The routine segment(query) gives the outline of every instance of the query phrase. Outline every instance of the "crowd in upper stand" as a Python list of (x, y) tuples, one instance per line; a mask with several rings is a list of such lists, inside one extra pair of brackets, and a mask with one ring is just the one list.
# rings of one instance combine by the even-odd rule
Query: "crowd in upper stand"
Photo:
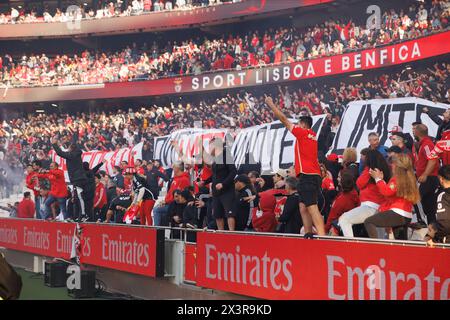
[(160, 0), (134, 0), (130, 1), (118, 0), (112, 1), (103, 1), (103, 5), (100, 4), (98, 10), (92, 7), (88, 7), (87, 3), (79, 6), (73, 5), (65, 9), (59, 8), (52, 10), (46, 6), (42, 8), (35, 8), (35, 6), (29, 8), (17, 7), (13, 7), (7, 12), (0, 13), (0, 24), (9, 24), (65, 22), (84, 19), (88, 20), (132, 16), (153, 12), (179, 10), (185, 10), (219, 4), (233, 2), (239, 2), (242, 0)]
[(191, 74), (196, 75), (206, 72), (221, 70), (264, 66), (270, 64), (278, 64), (338, 54), (363, 48), (368, 48), (408, 39), (412, 39), (447, 29), (450, 10), (450, 2), (437, 0), (424, 4), (413, 4), (408, 8), (399, 12), (392, 9), (383, 13), (380, 29), (372, 28), (349, 21), (332, 19), (316, 25), (298, 29), (290, 26), (245, 32), (241, 34), (229, 34), (218, 37), (188, 39), (180, 42), (156, 43), (139, 45), (135, 44), (114, 52), (108, 51), (103, 52), (88, 50), (75, 54), (61, 54), (51, 57), (45, 54), (25, 54), (21, 56), (14, 56), (7, 54), (0, 56), (0, 82), (4, 87), (65, 85), (76, 84), (93, 84), (109, 82), (147, 80)]

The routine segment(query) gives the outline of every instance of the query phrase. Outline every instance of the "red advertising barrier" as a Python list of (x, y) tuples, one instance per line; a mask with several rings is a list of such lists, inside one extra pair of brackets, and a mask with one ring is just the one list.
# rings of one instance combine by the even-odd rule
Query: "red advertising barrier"
[[(88, 264), (154, 277), (164, 276), (164, 231), (151, 228), (108, 225), (86, 224), (81, 224), (82, 233), (81, 238), (81, 263)], [(73, 237), (76, 225), (72, 223), (48, 222), (37, 220), (0, 218), (0, 247), (33, 253), (38, 255), (70, 259)]]
[(197, 273), (196, 278), (198, 286), (226, 291), (249, 296), (267, 299), (318, 299), (351, 300), (355, 299), (406, 300), (448, 300), (450, 296), (450, 250), (446, 249), (370, 243), (360, 243), (329, 240), (307, 240), (299, 238), (211, 233), (204, 232), (197, 235)]
[(45, 256), (69, 259), (72, 247), (72, 241), (75, 225), (73, 224), (55, 222), (53, 223), (37, 220), (2, 218), (0, 221), (0, 247), (33, 253)]
[(155, 80), (127, 82), (106, 83), (100, 88), (85, 86), (40, 87), (0, 89), (0, 102), (5, 103), (14, 103), (73, 100), (149, 96), (171, 94), (178, 94), (235, 88), (279, 83), (373, 69), (411, 62), (446, 54), (450, 52), (448, 46), (442, 44), (450, 43), (450, 31), (444, 32), (396, 44), (343, 54), (304, 61), (236, 71), (224, 71), (204, 74), (196, 76), (173, 77)]
[(82, 238), (83, 246), (81, 258), (81, 263), (95, 265), (148, 276), (153, 277), (159, 277), (164, 275), (164, 231), (151, 228), (122, 226), (112, 226), (89, 224), (83, 224)]
[(184, 264), (185, 267), (184, 272), (184, 280), (190, 282), (196, 282), (196, 265), (197, 249), (197, 245), (192, 243), (186, 243), (185, 245), (184, 258), (185, 263)]

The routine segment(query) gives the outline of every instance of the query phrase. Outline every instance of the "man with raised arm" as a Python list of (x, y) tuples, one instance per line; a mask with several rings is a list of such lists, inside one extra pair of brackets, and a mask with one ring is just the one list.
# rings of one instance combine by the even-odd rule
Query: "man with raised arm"
[(276, 116), (292, 134), (296, 137), (296, 141), (294, 150), (295, 154), (295, 171), (299, 181), (297, 186), (300, 196), (300, 210), (305, 230), (305, 238), (311, 237), (312, 233), (312, 226), (314, 225), (318, 235), (325, 235), (324, 221), (317, 204), (321, 186), (321, 182), (320, 169), (318, 159), (318, 145), (316, 133), (312, 129), (312, 117), (308, 116), (304, 116), (300, 117), (298, 124), (294, 125), (273, 102), (271, 97), (266, 96), (265, 102), (269, 106)]
[(70, 182), (75, 189), (80, 201), (81, 213), (85, 220), (86, 216), (85, 205), (86, 195), (85, 193), (88, 180), (86, 173), (83, 167), (82, 156), (82, 151), (78, 144), (78, 136), (77, 132), (74, 132), (71, 140), (66, 136), (61, 138), (61, 143), (67, 147), (67, 151), (63, 151), (60, 147), (58, 137), (54, 136), (51, 140), (52, 145), (57, 155), (66, 160), (67, 169)]

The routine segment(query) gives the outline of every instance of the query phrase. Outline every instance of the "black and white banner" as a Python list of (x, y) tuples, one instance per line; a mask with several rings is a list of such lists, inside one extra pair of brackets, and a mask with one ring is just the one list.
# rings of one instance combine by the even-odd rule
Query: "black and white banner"
[[(233, 144), (232, 151), (235, 161), (237, 167), (246, 163), (261, 163), (261, 173), (266, 174), (276, 172), (279, 168), (286, 169), (293, 165), (294, 159), (294, 152), (295, 138), (284, 126), (279, 120), (268, 124), (251, 127), (243, 130), (238, 133)], [(326, 115), (320, 115), (318, 116), (313, 116), (313, 130), (318, 134), (321, 129)], [(297, 122), (297, 120), (291, 119), (292, 122)]]
[(438, 125), (426, 114), (422, 112), (424, 107), (428, 108), (430, 114), (434, 114), (440, 116), (450, 105), (439, 103), (435, 103), (424, 99), (407, 97), (409, 98), (381, 99), (377, 99), (362, 101), (357, 101), (349, 103), (342, 117), (340, 126), (333, 143), (333, 147), (330, 153), (342, 154), (345, 148), (352, 147), (356, 148), (359, 153), (362, 149), (369, 146), (368, 139), (368, 134), (372, 132), (378, 133), (380, 137), (380, 144), (390, 148), (389, 132), (393, 126), (400, 126), (404, 133), (410, 133), (412, 137), (412, 122), (420, 121), (428, 127), (428, 134), (433, 137), (436, 136)]
[(172, 145), (172, 141), (176, 141), (177, 144), (182, 151), (184, 155), (191, 158), (201, 153), (201, 144), (207, 151), (209, 146), (209, 141), (214, 137), (218, 137), (223, 138), (228, 131), (225, 129), (211, 129), (190, 128), (174, 131), (170, 135), (155, 137), (154, 140), (154, 159), (160, 160), (161, 164), (164, 168), (169, 168), (175, 161), (179, 160), (178, 155)]
[[(222, 137), (227, 136), (226, 141), (232, 144), (232, 153), (237, 167), (243, 164), (250, 164), (261, 163), (262, 172), (265, 174), (276, 172), (279, 168), (288, 168), (293, 165), (294, 157), (294, 151), (295, 137), (278, 121), (266, 124), (255, 126), (241, 130), (236, 135), (224, 129), (186, 129), (175, 131), (170, 135), (154, 138), (154, 158), (160, 160), (163, 167), (169, 167), (179, 158), (170, 142), (175, 140), (185, 155), (191, 158), (201, 153), (201, 144), (207, 150), (212, 137)], [(326, 115), (313, 116), (313, 130), (318, 133), (321, 129)], [(296, 120), (292, 119), (290, 120), (296, 123)]]

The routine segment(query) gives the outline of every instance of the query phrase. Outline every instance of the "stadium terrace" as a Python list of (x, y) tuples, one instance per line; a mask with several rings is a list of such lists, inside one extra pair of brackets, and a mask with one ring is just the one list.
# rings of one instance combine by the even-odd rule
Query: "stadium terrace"
[[(0, 38), (0, 299), (46, 299), (47, 292), (85, 298), (168, 299), (182, 302), (179, 314), (219, 314), (219, 308), (195, 307), (191, 299), (232, 301), (220, 312), (240, 314), (262, 311), (275, 317), (270, 300), (450, 300), (450, 0), (245, 0), (83, 0), (72, 14), (60, 10), (65, 1), (0, 1), (0, 30), (18, 30)], [(262, 308), (251, 308), (253, 301), (241, 303), (243, 299), (265, 299), (256, 303)], [(70, 30), (74, 16), (81, 28)], [(336, 316), (336, 308), (322, 308), (319, 313), (330, 310)]]

